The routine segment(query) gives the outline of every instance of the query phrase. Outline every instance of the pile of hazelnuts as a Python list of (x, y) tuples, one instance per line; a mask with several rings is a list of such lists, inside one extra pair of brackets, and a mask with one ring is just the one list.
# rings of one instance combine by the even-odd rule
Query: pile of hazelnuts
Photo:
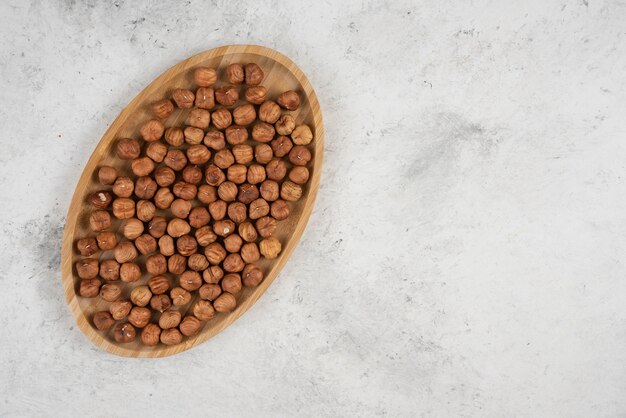
[[(98, 173), (99, 184), (110, 188), (97, 191), (88, 197), (93, 209), (89, 217), (89, 225), (94, 235), (77, 240), (76, 247), (82, 258), (75, 263), (78, 295), (85, 298), (102, 298), (109, 308), (92, 315), (93, 325), (118, 343), (130, 343), (138, 337), (147, 346), (178, 344), (199, 332), (207, 320), (234, 310), (244, 287), (255, 287), (262, 282), (265, 273), (256, 264), (261, 258), (274, 259), (281, 253), (281, 242), (274, 237), (279, 221), (289, 218), (292, 202), (298, 201), (309, 178), (308, 165), (312, 158), (308, 145), (313, 141), (313, 133), (307, 124), (297, 124), (292, 113), (300, 107), (300, 94), (294, 90), (285, 91), (273, 100), (267, 99), (268, 89), (261, 84), (265, 74), (255, 62), (244, 65), (234, 63), (226, 68), (227, 84), (217, 88), (218, 74), (215, 69), (204, 67), (194, 69), (195, 91), (175, 88), (170, 97), (150, 104), (155, 117), (141, 126), (138, 138), (120, 138), (115, 145), (116, 156), (129, 162), (122, 172), (110, 166), (100, 166)], [(175, 106), (187, 113), (183, 126), (166, 126)]]

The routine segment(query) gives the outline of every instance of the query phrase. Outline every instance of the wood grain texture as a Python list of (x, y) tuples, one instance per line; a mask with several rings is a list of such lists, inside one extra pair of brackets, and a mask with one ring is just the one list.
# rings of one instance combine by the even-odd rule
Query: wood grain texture
[[(67, 216), (62, 246), (62, 282), (67, 302), (80, 329), (95, 345), (113, 354), (131, 357), (163, 357), (178, 353), (204, 342), (230, 325), (252, 306), (271, 284), (287, 261), (302, 235), (310, 216), (319, 186), (321, 173), (324, 141), (322, 116), (318, 100), (309, 81), (302, 72), (290, 59), (276, 51), (265, 47), (248, 45), (236, 45), (217, 48), (193, 56), (179, 63), (162, 74), (137, 95), (115, 120), (100, 141), (86, 165), (77, 185)], [(117, 158), (114, 151), (116, 139), (123, 137), (139, 137), (139, 127), (152, 117), (150, 106), (152, 102), (171, 95), (171, 91), (176, 88), (193, 88), (193, 69), (202, 66), (217, 68), (220, 82), (216, 86), (224, 85), (226, 65), (236, 62), (242, 63), (257, 62), (265, 73), (264, 86), (268, 88), (268, 99), (275, 99), (281, 92), (292, 89), (301, 93), (302, 101), (300, 108), (292, 114), (298, 124), (307, 123), (314, 131), (314, 141), (310, 147), (314, 158), (308, 165), (311, 176), (300, 201), (290, 205), (292, 210), (290, 218), (280, 222), (275, 236), (283, 243), (283, 250), (276, 260), (263, 259), (256, 264), (264, 271), (265, 279), (257, 288), (244, 288), (236, 309), (228, 314), (217, 314), (215, 318), (206, 322), (200, 333), (175, 346), (160, 345), (152, 348), (143, 346), (138, 337), (134, 343), (116, 344), (109, 333), (98, 331), (92, 324), (91, 317), (95, 312), (108, 309), (109, 304), (100, 298), (92, 299), (77, 297), (77, 281), (74, 277), (73, 266), (81, 257), (74, 248), (76, 240), (93, 234), (89, 230), (88, 219), (91, 209), (87, 203), (87, 197), (95, 191), (104, 188), (97, 182), (97, 169), (102, 165), (112, 165), (122, 173), (131, 175), (130, 164)], [(164, 121), (165, 126), (181, 125), (188, 111), (178, 109)], [(110, 258), (111, 251), (98, 254), (101, 259)], [(146, 282), (148, 277), (145, 273), (138, 285)], [(119, 227), (119, 221), (114, 221), (113, 230)], [(126, 286), (126, 297), (133, 286)]]

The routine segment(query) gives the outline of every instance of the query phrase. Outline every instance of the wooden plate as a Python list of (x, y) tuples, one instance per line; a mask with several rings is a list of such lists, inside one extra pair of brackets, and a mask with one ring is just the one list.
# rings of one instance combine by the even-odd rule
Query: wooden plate
[[(316, 95), (310, 83), (303, 73), (289, 58), (269, 48), (247, 45), (238, 45), (216, 48), (191, 57), (179, 63), (162, 74), (137, 95), (116, 119), (100, 141), (86, 165), (77, 185), (67, 216), (62, 247), (62, 280), (67, 302), (80, 329), (97, 346), (113, 354), (132, 357), (162, 357), (178, 353), (204, 342), (230, 325), (252, 306), (271, 284), (287, 261), (300, 238), (310, 216), (319, 186), (322, 164), (324, 136), (321, 111)], [(91, 318), (95, 312), (108, 309), (109, 303), (99, 298), (92, 299), (77, 297), (78, 280), (74, 275), (74, 263), (82, 258), (75, 249), (75, 241), (81, 238), (94, 235), (89, 228), (88, 217), (92, 210), (86, 199), (92, 193), (103, 188), (97, 180), (97, 169), (102, 165), (113, 165), (121, 172), (130, 173), (129, 163), (115, 157), (115, 140), (121, 137), (139, 137), (139, 127), (153, 117), (150, 108), (151, 102), (171, 96), (170, 92), (176, 88), (195, 89), (193, 81), (193, 69), (200, 66), (217, 68), (220, 81), (217, 86), (224, 84), (226, 65), (235, 62), (244, 63), (255, 62), (264, 70), (265, 78), (262, 84), (268, 89), (268, 98), (275, 100), (279, 93), (292, 89), (298, 91), (302, 100), (300, 108), (292, 114), (296, 120), (296, 124), (307, 123), (314, 132), (314, 142), (309, 146), (314, 157), (308, 165), (311, 175), (300, 201), (290, 204), (292, 211), (288, 219), (280, 221), (275, 235), (283, 245), (283, 251), (276, 260), (261, 259), (257, 264), (264, 271), (265, 279), (257, 288), (245, 288), (239, 297), (236, 309), (228, 314), (217, 314), (213, 319), (206, 321), (200, 333), (194, 337), (185, 338), (180, 345), (147, 347), (141, 343), (139, 337), (132, 343), (118, 344), (111, 337), (110, 332), (99, 331), (93, 326)], [(164, 126), (181, 125), (188, 111), (176, 109), (164, 122)], [(111, 251), (100, 253), (100, 258), (110, 258)], [(114, 221), (112, 231), (119, 227), (119, 221)], [(132, 286), (127, 285), (125, 291), (126, 298)], [(145, 275), (138, 284), (142, 284), (149, 278)]]

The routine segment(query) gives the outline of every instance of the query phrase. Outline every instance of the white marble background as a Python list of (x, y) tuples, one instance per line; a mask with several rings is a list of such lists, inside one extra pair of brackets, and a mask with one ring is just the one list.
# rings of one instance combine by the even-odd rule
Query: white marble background
[[(0, 7), (0, 195), (3, 216), (0, 241), (0, 416), (246, 416), (611, 417), (626, 416), (626, 190), (626, 80), (626, 3), (622, 1), (367, 1), (267, 2), (37, 1), (1, 0)], [(256, 43), (275, 48), (296, 60), (315, 86), (324, 110), (327, 146), (322, 184), (313, 217), (300, 245), (274, 285), (248, 314), (213, 340), (184, 354), (158, 361), (117, 358), (95, 349), (76, 327), (63, 299), (59, 272), (60, 244), (66, 211), (81, 170), (104, 131), (130, 99), (160, 73), (188, 55), (230, 43)]]

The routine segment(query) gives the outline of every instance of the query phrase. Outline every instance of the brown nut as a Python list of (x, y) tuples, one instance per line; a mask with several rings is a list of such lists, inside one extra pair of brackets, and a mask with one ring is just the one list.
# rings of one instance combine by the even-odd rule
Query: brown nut
[(247, 217), (247, 209), (246, 205), (241, 202), (234, 202), (228, 205), (228, 215), (231, 220), (238, 224), (244, 221)]
[(224, 245), (227, 251), (231, 253), (235, 253), (240, 251), (243, 241), (241, 237), (236, 234), (232, 234), (230, 235), (224, 239)]
[(241, 144), (233, 146), (232, 151), (235, 161), (239, 164), (245, 164), (253, 160), (253, 148), (246, 144)]
[(80, 297), (93, 298), (99, 295), (100, 288), (101, 282), (97, 279), (84, 279), (80, 281), (79, 291)]
[[(198, 108), (193, 108), (188, 114), (186, 119), (185, 124), (202, 130), (208, 128), (211, 120), (211, 116), (210, 112), (204, 109)], [(204, 132), (202, 132), (201, 137), (199, 141), (193, 143), (197, 143), (201, 142), (204, 136)]]
[(200, 128), (189, 126), (184, 129), (184, 133), (185, 141), (189, 144), (193, 145), (195, 144), (199, 144), (203, 141), (204, 137), (204, 131)]
[(295, 128), (295, 122), (294, 117), (288, 114), (284, 114), (278, 119), (275, 124), (276, 132), (280, 135), (290, 135)]
[(223, 270), (218, 266), (217, 265), (213, 265), (207, 269), (203, 272), (203, 278), (206, 283), (211, 284), (215, 284), (217, 283), (223, 278), (224, 274)]
[(135, 239), (135, 245), (139, 252), (143, 255), (148, 255), (156, 251), (157, 247), (157, 242), (155, 238), (148, 234), (143, 234)]
[(246, 181), (247, 169), (246, 165), (240, 164), (235, 164), (228, 167), (227, 172), (227, 179), (231, 182), (237, 184), (241, 184)]
[(215, 90), (215, 98), (217, 102), (225, 106), (232, 106), (239, 98), (239, 94), (238, 89), (234, 86), (225, 86), (219, 88)]
[(117, 245), (117, 241), (116, 236), (113, 232), (105, 231), (97, 234), (96, 239), (98, 246), (101, 250), (109, 250), (113, 249)]
[(127, 198), (132, 196), (134, 189), (134, 182), (128, 177), (118, 177), (113, 185), (112, 190), (115, 195), (119, 197)]
[(210, 87), (201, 87), (197, 89), (195, 96), (195, 100), (194, 105), (198, 108), (211, 110), (215, 106), (215, 102), (214, 89)]
[(194, 305), (193, 309), (193, 313), (195, 317), (202, 321), (210, 320), (214, 317), (215, 311), (212, 306), (210, 302), (206, 300), (200, 300)]
[(183, 144), (184, 140), (184, 134), (182, 129), (175, 127), (171, 127), (166, 129), (164, 137), (167, 143), (173, 146), (177, 147)]
[(296, 145), (308, 145), (313, 139), (313, 135), (309, 126), (305, 125), (300, 125), (295, 128), (291, 134), (291, 138)]
[(177, 327), (180, 323), (181, 319), (181, 313), (177, 311), (173, 310), (167, 310), (160, 315), (159, 321), (159, 325), (163, 330)]
[(182, 181), (178, 181), (173, 188), (173, 193), (179, 198), (187, 200), (192, 200), (196, 197), (197, 191), (197, 186)]
[(160, 209), (165, 209), (169, 208), (175, 197), (172, 193), (169, 188), (163, 187), (158, 190), (155, 194), (154, 199), (155, 206)]
[(108, 211), (102, 210), (97, 210), (92, 212), (89, 218), (89, 222), (91, 230), (97, 232), (107, 229), (111, 226), (111, 217)]
[(160, 253), (164, 255), (169, 257), (175, 253), (175, 248), (174, 241), (172, 237), (168, 235), (163, 235), (163, 236), (159, 238), (158, 244)]
[(213, 129), (207, 132), (202, 142), (208, 147), (217, 151), (223, 149), (226, 145), (225, 137), (223, 132)]
[(205, 226), (198, 228), (195, 232), (195, 237), (199, 245), (205, 247), (211, 243), (215, 242), (217, 239), (217, 237), (210, 226)]
[(205, 170), (205, 179), (208, 185), (213, 186), (219, 186), (226, 178), (226, 176), (222, 170), (217, 166), (211, 163)]
[(141, 146), (138, 140), (130, 138), (123, 138), (118, 141), (116, 148), (117, 154), (120, 159), (127, 160), (131, 160), (136, 158), (140, 156), (141, 150)]
[(226, 251), (222, 245), (217, 242), (215, 242), (208, 245), (205, 249), (204, 253), (208, 261), (213, 265), (217, 265), (221, 263), (227, 255)]
[(287, 172), (287, 168), (285, 162), (281, 160), (275, 159), (268, 163), (265, 167), (267, 176), (270, 180), (278, 181), (282, 180), (285, 176)]
[(115, 326), (113, 334), (114, 338), (117, 343), (129, 343), (134, 341), (136, 337), (136, 330), (131, 324), (127, 323), (120, 323)]
[(118, 176), (117, 170), (115, 168), (108, 166), (101, 166), (98, 172), (98, 176), (99, 182), (103, 185), (110, 185), (114, 183)]
[(167, 261), (164, 255), (160, 254), (156, 254), (148, 257), (145, 262), (145, 265), (147, 272), (154, 276), (161, 275), (167, 272)]
[(279, 187), (278, 183), (272, 180), (265, 180), (260, 187), (260, 191), (261, 195), (266, 201), (271, 202), (276, 201), (279, 197)]
[(255, 147), (255, 158), (258, 163), (262, 164), (266, 164), (273, 159), (273, 151), (271, 146), (267, 144), (257, 144)]
[(135, 259), (138, 254), (136, 248), (133, 243), (134, 242), (128, 241), (123, 241), (116, 246), (114, 250), (114, 256), (118, 263), (124, 263), (129, 262)]
[(249, 215), (250, 219), (255, 220), (265, 216), (269, 214), (270, 210), (269, 204), (264, 199), (260, 198), (250, 203), (249, 210)]
[(172, 329), (163, 330), (160, 335), (160, 340), (163, 344), (168, 345), (176, 345), (182, 343), (182, 335), (179, 330), (175, 328), (170, 328)]
[(134, 282), (140, 279), (142, 274), (140, 267), (136, 263), (130, 262), (126, 262), (121, 265), (120, 270), (120, 277), (123, 282)]
[(154, 217), (156, 210), (156, 206), (151, 201), (145, 200), (141, 200), (136, 203), (136, 212), (137, 218), (144, 222), (148, 222)]
[(260, 242), (259, 247), (261, 254), (265, 257), (269, 259), (274, 259), (278, 256), (281, 251), (282, 247), (280, 242), (275, 238), (271, 237), (265, 239)]
[(183, 306), (190, 302), (192, 298), (191, 293), (184, 289), (180, 287), (175, 287), (170, 291), (170, 295), (173, 305), (178, 306)]
[(248, 222), (244, 222), (239, 225), (238, 232), (239, 234), (243, 239), (244, 240), (248, 242), (252, 242), (256, 240), (258, 236), (257, 232), (255, 228), (252, 223)]
[(200, 330), (202, 324), (199, 319), (194, 316), (187, 315), (181, 322), (179, 328), (181, 333), (185, 336), (189, 337), (197, 334)]
[(155, 180), (160, 187), (167, 187), (173, 184), (176, 178), (175, 172), (171, 168), (162, 166), (158, 168), (155, 172)]
[(278, 97), (277, 102), (280, 106), (287, 110), (292, 111), (297, 110), (300, 105), (300, 98), (297, 92), (293, 91), (294, 90), (290, 90), (283, 93)]
[(100, 263), (99, 274), (104, 280), (111, 281), (119, 280), (120, 276), (120, 264), (116, 260), (112, 259), (107, 259), (109, 260), (104, 260)]
[(271, 141), (271, 147), (275, 156), (281, 158), (288, 154), (291, 149), (292, 149), (293, 145), (292, 141), (286, 136), (282, 135)]
[(150, 320), (152, 313), (150, 309), (145, 307), (133, 307), (130, 312), (128, 316), (128, 320), (134, 327), (141, 328), (147, 326)]
[(247, 287), (255, 287), (259, 285), (263, 279), (263, 275), (262, 271), (253, 264), (247, 264), (242, 273), (242, 278), (243, 284)]
[(157, 183), (148, 176), (138, 177), (134, 190), (135, 195), (141, 199), (151, 199), (154, 195), (158, 187)]
[(109, 330), (116, 322), (111, 315), (110, 312), (105, 311), (101, 311), (94, 314), (93, 319), (94, 324), (98, 330)]
[(152, 296), (152, 294), (148, 286), (144, 285), (140, 285), (142, 286), (138, 286), (132, 290), (130, 295), (130, 299), (135, 305), (143, 307), (148, 305)]
[(225, 237), (235, 232), (235, 223), (230, 220), (218, 220), (213, 225), (213, 230), (218, 236)]
[(179, 218), (187, 218), (191, 210), (192, 206), (191, 202), (187, 200), (181, 199), (176, 199), (171, 203), (170, 209), (173, 215)]
[(223, 293), (213, 302), (214, 309), (218, 312), (222, 313), (226, 313), (230, 312), (234, 310), (236, 306), (236, 298), (232, 294), (228, 293)]
[(309, 172), (307, 168), (303, 166), (295, 166), (289, 173), (288, 179), (296, 184), (300, 185), (304, 184), (308, 181), (309, 177)]
[(245, 93), (245, 97), (247, 101), (253, 104), (258, 104), (256, 105), (262, 104), (265, 100), (267, 93), (267, 89), (262, 86), (254, 86), (246, 89)]
[(147, 282), (151, 292), (155, 295), (160, 295), (165, 293), (169, 290), (170, 284), (169, 286), (169, 281), (167, 277), (160, 275), (152, 278)]
[(195, 97), (194, 93), (192, 91), (185, 89), (175, 89), (172, 93), (172, 97), (176, 104), (180, 108), (191, 108), (193, 105)]
[(109, 310), (114, 320), (121, 320), (127, 317), (130, 312), (132, 308), (132, 303), (128, 301), (122, 300), (114, 301), (110, 304)]
[(122, 229), (122, 233), (127, 239), (132, 240), (136, 239), (143, 234), (144, 230), (144, 226), (143, 222), (136, 218), (132, 218), (125, 220)]
[(183, 151), (176, 149), (170, 149), (167, 154), (164, 160), (165, 165), (175, 171), (179, 171), (183, 169), (187, 164), (187, 159)]
[(184, 272), (179, 276), (180, 287), (188, 291), (194, 291), (200, 288), (202, 284), (202, 279), (201, 275), (197, 272), (192, 270), (188, 270)]
[(188, 266), (191, 270), (198, 271), (202, 271), (209, 267), (209, 263), (204, 255), (196, 253), (197, 254), (192, 254), (188, 259)]
[(208, 207), (211, 216), (214, 220), (218, 220), (223, 219), (226, 215), (227, 207), (227, 203), (221, 200), (217, 200), (217, 201), (210, 203)]
[(132, 199), (128, 198), (118, 198), (113, 201), (112, 210), (114, 216), (119, 219), (127, 219), (132, 218), (135, 214), (135, 203)]
[(279, 105), (272, 101), (266, 101), (259, 107), (259, 118), (260, 120), (269, 124), (273, 124), (277, 122), (281, 116), (281, 111)]
[(240, 255), (236, 253), (230, 254), (224, 259), (223, 266), (224, 270), (228, 272), (239, 272), (243, 270), (245, 264)]
[(248, 132), (246, 128), (242, 126), (236, 125), (230, 125), (225, 131), (226, 140), (229, 144), (233, 145), (237, 145), (242, 144), (248, 139)]
[(190, 226), (194, 228), (199, 228), (208, 224), (211, 218), (208, 211), (205, 207), (199, 206), (201, 207), (196, 207), (192, 209), (189, 213), (189, 218), (188, 216)]
[(257, 141), (265, 143), (270, 142), (274, 138), (275, 132), (274, 127), (270, 124), (263, 122), (257, 122), (252, 129), (252, 138)]
[(305, 166), (311, 159), (311, 153), (306, 147), (301, 145), (298, 145), (293, 147), (289, 154), (289, 160), (292, 164), (300, 166)]
[(213, 125), (220, 130), (224, 130), (232, 124), (232, 116), (229, 110), (225, 108), (219, 108), (213, 113), (212, 117), (213, 121)]
[(76, 246), (79, 253), (83, 256), (88, 257), (94, 254), (99, 251), (96, 239), (92, 237), (87, 237), (89, 238), (84, 238), (77, 241)]
[(191, 184), (197, 184), (202, 181), (203, 175), (202, 169), (196, 166), (188, 166), (183, 169), (182, 177), (184, 181)]
[(161, 330), (159, 326), (155, 324), (151, 323), (145, 326), (141, 333), (141, 340), (144, 345), (149, 346), (155, 346), (159, 343), (160, 339)]
[(187, 157), (190, 163), (198, 165), (204, 164), (211, 158), (211, 153), (207, 147), (201, 144), (191, 145), (187, 150)]
[(214, 85), (217, 81), (217, 72), (215, 69), (206, 67), (199, 67), (194, 70), (194, 80), (196, 84), (201, 87), (209, 87)]
[(245, 78), (243, 66), (237, 63), (232, 63), (227, 66), (226, 71), (227, 79), (230, 84), (242, 84)]
[(302, 190), (301, 186), (290, 181), (286, 181), (282, 183), (281, 190), (281, 198), (287, 201), (291, 201), (292, 202), (296, 201), (300, 199), (302, 195)]
[(247, 183), (245, 183), (239, 187), (239, 191), (237, 197), (238, 200), (245, 204), (248, 204), (259, 197), (259, 192), (257, 186)]
[(78, 261), (75, 265), (76, 270), (78, 275), (81, 279), (92, 279), (98, 276), (99, 270), (99, 264), (97, 259), (85, 259)]
[(161, 121), (156, 119), (152, 119), (144, 124), (140, 129), (140, 133), (143, 139), (147, 142), (152, 142), (161, 139), (163, 135), (165, 130), (164, 126)]
[(176, 240), (176, 245), (178, 253), (185, 257), (189, 256), (197, 251), (197, 244), (196, 239), (189, 235), (183, 235)]
[(100, 297), (106, 301), (112, 302), (120, 298), (121, 294), (122, 294), (122, 290), (120, 285), (116, 283), (108, 283), (103, 285), (100, 289)]
[(155, 238), (159, 238), (164, 235), (167, 225), (166, 219), (160, 216), (155, 216), (148, 224), (148, 233)]
[(161, 119), (165, 119), (173, 112), (174, 108), (173, 103), (168, 99), (164, 99), (157, 101), (152, 104), (152, 110), (155, 115), (156, 116)]
[(104, 191), (93, 192), (95, 193), (91, 194), (89, 199), (92, 205), (96, 208), (101, 209), (105, 209), (109, 207), (112, 202), (113, 198), (110, 192), (102, 190)]
[(236, 124), (242, 126), (246, 126), (252, 123), (256, 118), (256, 112), (254, 106), (250, 104), (246, 104), (234, 108), (233, 113), (233, 118)]
[(187, 262), (187, 258), (179, 254), (174, 254), (168, 258), (168, 271), (173, 274), (181, 274), (185, 271)]
[(236, 184), (230, 181), (226, 181), (219, 185), (218, 190), (218, 196), (224, 201), (228, 202), (233, 201), (237, 198), (238, 188)]
[(246, 263), (252, 263), (258, 261), (260, 258), (260, 253), (257, 244), (253, 242), (248, 242), (241, 247), (240, 253), (242, 260)]
[(215, 154), (213, 162), (218, 167), (222, 169), (226, 169), (227, 168), (234, 163), (234, 157), (232, 153), (229, 149), (224, 149), (219, 151)]
[(269, 216), (265, 216), (257, 220), (255, 224), (256, 229), (259, 235), (264, 238), (270, 237), (275, 231), (277, 226), (277, 221), (273, 218)]
[(171, 300), (168, 295), (164, 294), (158, 295), (153, 295), (150, 301), (150, 305), (152, 309), (159, 312), (163, 312), (170, 308), (172, 304)]
[(239, 294), (242, 288), (241, 278), (239, 274), (232, 273), (226, 275), (223, 279), (221, 285), (223, 291), (235, 295)]
[(248, 183), (253, 184), (257, 184), (263, 182), (266, 178), (266, 172), (265, 168), (261, 165), (257, 164), (253, 164), (248, 167), (247, 174), (247, 179)]
[(246, 84), (251, 85), (259, 85), (262, 81), (264, 77), (264, 74), (260, 67), (255, 63), (250, 63), (245, 65), (245, 80)]

